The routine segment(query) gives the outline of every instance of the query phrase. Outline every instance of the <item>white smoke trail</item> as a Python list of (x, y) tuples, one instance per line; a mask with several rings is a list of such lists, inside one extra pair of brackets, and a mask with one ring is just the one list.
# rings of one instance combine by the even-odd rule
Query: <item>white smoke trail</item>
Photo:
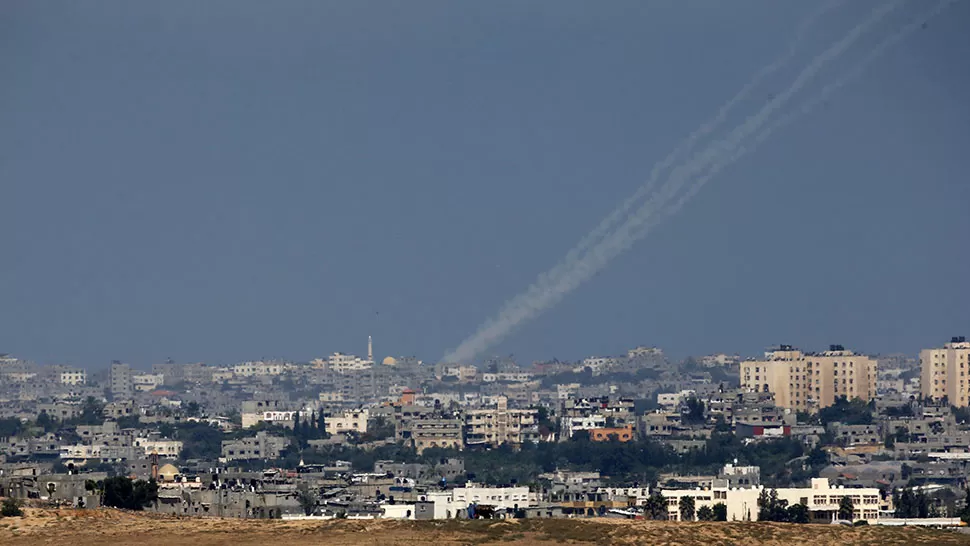
[(844, 0), (829, 0), (798, 25), (788, 45), (786, 53), (760, 69), (748, 83), (720, 108), (714, 117), (700, 126), (663, 159), (654, 165), (647, 181), (597, 225), (593, 230), (582, 238), (567, 254), (565, 258), (550, 270), (542, 274), (538, 282), (549, 282), (568, 271), (584, 252), (609, 232), (621, 220), (628, 214), (631, 208), (653, 190), (661, 175), (665, 171), (678, 159), (691, 153), (698, 140), (714, 131), (723, 122), (734, 107), (745, 100), (748, 96), (764, 79), (790, 62), (812, 26), (825, 15), (842, 4)]
[[(682, 156), (691, 152), (696, 142), (714, 130), (722, 123), (733, 108), (747, 98), (750, 93), (767, 77), (790, 62), (810, 28), (829, 11), (840, 5), (843, 0), (830, 0), (809, 16), (798, 26), (788, 46), (787, 52), (764, 67), (737, 93), (719, 109), (715, 116), (692, 133), (661, 161), (652, 168), (648, 181), (643, 185), (588, 234), (556, 265), (549, 270), (541, 274), (529, 289), (506, 303), (502, 309), (513, 309), (528, 306), (545, 287), (558, 285), (561, 281), (561, 277), (570, 275), (579, 264), (584, 253), (614, 227), (617, 222), (629, 213), (631, 208), (654, 188), (662, 172)], [(456, 357), (453, 353), (445, 357), (447, 362)], [(487, 328), (489, 322), (481, 328)]]
[[(889, 49), (954, 4), (958, 0), (941, 0), (934, 8), (919, 16), (880, 42), (841, 76), (826, 85), (814, 96), (763, 129), (750, 143), (740, 145), (731, 156), (713, 164), (705, 175), (696, 181), (679, 200), (663, 211), (664, 217), (674, 214), (712, 178), (718, 174), (723, 168), (735, 162), (745, 155), (754, 151), (772, 134), (807, 114), (830, 98), (834, 93), (861, 75), (868, 66), (880, 57)], [(633, 236), (633, 240), (638, 240), (647, 234), (651, 228), (660, 222), (663, 218), (655, 218)]]
[[(497, 316), (489, 320), (474, 334), (444, 357), (444, 361), (455, 362), (470, 359), (506, 335), (516, 326), (557, 302), (645, 234), (668, 213), (657, 216), (685, 185), (689, 177), (710, 167), (708, 174), (690, 188), (670, 209), (677, 210), (721, 169), (745, 153), (739, 147), (745, 139), (764, 125), (775, 111), (781, 107), (827, 64), (838, 57), (872, 26), (901, 4), (900, 0), (875, 8), (867, 19), (849, 31), (847, 35), (814, 58), (785, 90), (771, 100), (726, 137), (708, 146), (704, 151), (673, 170), (667, 181), (656, 195), (625, 220), (622, 225), (580, 256), (561, 273), (562, 263), (543, 275), (525, 292), (506, 303)], [(756, 139), (755, 146), (777, 128), (773, 124)]]

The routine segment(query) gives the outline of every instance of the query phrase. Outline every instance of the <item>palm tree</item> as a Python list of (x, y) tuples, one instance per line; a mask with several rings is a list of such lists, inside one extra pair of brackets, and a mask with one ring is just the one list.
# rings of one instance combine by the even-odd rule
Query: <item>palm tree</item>
[(693, 521), (695, 514), (695, 499), (691, 496), (682, 496), (679, 502), (679, 509), (682, 522), (683, 521)]

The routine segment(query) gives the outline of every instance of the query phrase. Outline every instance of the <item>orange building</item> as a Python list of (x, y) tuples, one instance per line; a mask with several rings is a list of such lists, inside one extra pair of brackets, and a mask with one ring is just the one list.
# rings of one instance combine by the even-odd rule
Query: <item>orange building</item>
[(591, 441), (609, 441), (614, 436), (619, 442), (627, 442), (634, 439), (634, 433), (632, 425), (621, 428), (596, 428), (587, 430)]
[(414, 405), (416, 396), (416, 392), (410, 389), (405, 389), (402, 393), (400, 399), (400, 405)]

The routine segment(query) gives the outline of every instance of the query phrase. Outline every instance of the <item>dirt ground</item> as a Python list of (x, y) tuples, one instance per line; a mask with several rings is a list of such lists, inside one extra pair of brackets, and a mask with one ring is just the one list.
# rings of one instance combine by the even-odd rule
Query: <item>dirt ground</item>
[(505, 544), (509, 545), (598, 544), (712, 545), (754, 544), (771, 546), (808, 543), (813, 546), (890, 545), (970, 545), (970, 535), (914, 528), (858, 527), (728, 522), (704, 522), (690, 523), (606, 520), (425, 521), (363, 520), (297, 521), (167, 517), (113, 510), (74, 510), (28, 509), (25, 517), (0, 518), (0, 544), (7, 545), (129, 545), (164, 546), (185, 544), (190, 546), (291, 544), (372, 545), (429, 543), (434, 546), (457, 544)]

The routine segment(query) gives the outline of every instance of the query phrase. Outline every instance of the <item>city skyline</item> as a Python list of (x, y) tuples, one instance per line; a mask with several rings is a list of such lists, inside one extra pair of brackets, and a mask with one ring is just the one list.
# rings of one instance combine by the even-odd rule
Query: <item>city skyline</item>
[(269, 362), (273, 361), (299, 363), (304, 364), (336, 355), (359, 358), (375, 364), (382, 364), (386, 359), (415, 358), (426, 366), (445, 365), (471, 365), (480, 367), (489, 361), (509, 358), (522, 368), (529, 368), (534, 363), (551, 362), (555, 360), (562, 362), (581, 362), (586, 359), (605, 358), (624, 358), (632, 350), (643, 348), (659, 349), (674, 365), (689, 358), (698, 359), (707, 356), (720, 355), (735, 356), (744, 361), (758, 361), (773, 352), (791, 350), (809, 355), (823, 354), (839, 347), (864, 357), (881, 357), (904, 356), (916, 359), (930, 347), (937, 347), (967, 336), (943, 336), (934, 343), (927, 344), (913, 351), (867, 351), (842, 343), (832, 343), (815, 346), (806, 346), (784, 342), (765, 345), (747, 352), (725, 351), (712, 351), (675, 354), (666, 351), (662, 345), (652, 344), (635, 344), (605, 353), (589, 353), (566, 358), (552, 356), (525, 361), (516, 358), (514, 354), (499, 354), (487, 355), (470, 362), (447, 362), (424, 358), (420, 355), (374, 352), (370, 358), (366, 351), (373, 346), (368, 344), (363, 351), (351, 349), (326, 350), (307, 356), (290, 357), (276, 354), (252, 356), (236, 360), (223, 360), (207, 361), (190, 358), (180, 360), (168, 357), (153, 361), (141, 361), (114, 358), (102, 363), (81, 363), (68, 360), (62, 361), (41, 361), (22, 354), (0, 351), (0, 356), (31, 362), (39, 365), (76, 367), (91, 372), (108, 370), (113, 363), (122, 363), (130, 365), (135, 369), (150, 370), (152, 365), (197, 363), (215, 367), (229, 367), (247, 362)]

